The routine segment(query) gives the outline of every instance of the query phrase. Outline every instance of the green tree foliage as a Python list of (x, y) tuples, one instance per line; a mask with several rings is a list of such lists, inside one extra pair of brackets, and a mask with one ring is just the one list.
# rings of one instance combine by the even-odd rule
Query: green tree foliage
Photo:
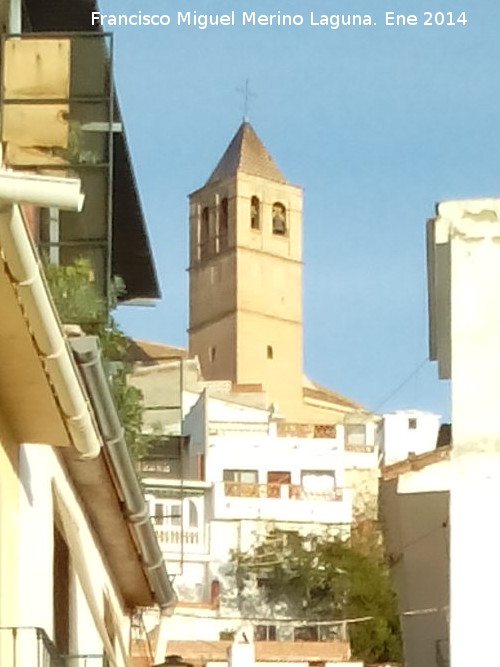
[(107, 321), (106, 305), (104, 300), (97, 292), (90, 262), (83, 258), (77, 258), (72, 265), (65, 266), (53, 264), (47, 264), (44, 268), (47, 281), (61, 321), (66, 324), (77, 324), (91, 328)]
[(246, 578), (253, 575), (267, 580), (267, 597), (271, 604), (286, 603), (293, 616), (309, 621), (335, 620), (373, 617), (369, 620), (349, 624), (349, 633), (353, 655), (358, 659), (368, 662), (401, 661), (402, 649), (396, 599), (378, 540), (372, 538), (370, 547), (365, 537), (358, 545), (355, 539), (350, 541), (316, 536), (304, 538), (292, 533), (282, 534), (274, 530), (268, 537), (249, 554), (235, 554), (239, 583), (243, 588)]
[(151, 446), (151, 439), (147, 436), (143, 434), (143, 396), (141, 391), (135, 386), (128, 384), (127, 379), (127, 373), (125, 368), (121, 368), (110, 377), (110, 383), (116, 408), (122, 425), (124, 429), (126, 442), (131, 455), (134, 460), (138, 460), (143, 457), (148, 453)]
[[(97, 291), (91, 264), (86, 258), (78, 258), (73, 264), (66, 266), (51, 264), (45, 266), (45, 276), (62, 324), (78, 324), (86, 334), (98, 336), (104, 361), (113, 371), (109, 373), (109, 380), (116, 408), (125, 433), (125, 438), (132, 457), (136, 460), (146, 455), (151, 447), (151, 438), (143, 433), (143, 396), (141, 391), (127, 382), (128, 367), (125, 361), (130, 342), (109, 314), (106, 301)], [(116, 306), (118, 296), (125, 291), (123, 283), (120, 278), (114, 278), (110, 291), (111, 308)]]

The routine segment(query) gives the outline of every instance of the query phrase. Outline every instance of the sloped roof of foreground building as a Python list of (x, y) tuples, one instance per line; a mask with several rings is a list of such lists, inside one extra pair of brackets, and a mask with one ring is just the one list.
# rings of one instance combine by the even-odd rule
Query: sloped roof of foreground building
[(18, 206), (10, 206), (0, 214), (0, 302), (3, 306), (0, 327), (0, 411), (17, 443), (40, 443), (54, 447), (91, 519), (102, 549), (125, 603), (129, 608), (157, 603), (164, 608), (174, 606), (175, 598), (152, 526), (148, 521), (145, 502), (124, 443), (112, 443), (110, 438), (116, 439), (108, 424), (117, 418), (102, 386), (97, 382), (84, 384), (64, 335), (43, 277), (40, 265)]

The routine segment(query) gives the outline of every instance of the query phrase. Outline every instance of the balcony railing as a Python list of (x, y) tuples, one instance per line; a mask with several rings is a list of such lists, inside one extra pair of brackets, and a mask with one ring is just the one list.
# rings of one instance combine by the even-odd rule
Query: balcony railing
[(0, 666), (5, 667), (110, 667), (107, 658), (101, 654), (61, 655), (56, 647), (42, 628), (32, 627), (0, 627)]
[(272, 483), (265, 484), (251, 483), (231, 482), (225, 481), (224, 486), (225, 496), (251, 498), (272, 498), (284, 500), (332, 501), (342, 501), (343, 497), (343, 493), (342, 489), (334, 489), (327, 491), (316, 491), (310, 490), (300, 485)]
[(279, 437), (321, 438), (336, 438), (336, 425), (332, 424), (293, 423), (289, 422), (277, 423), (277, 433)]
[(348, 441), (345, 444), (345, 451), (357, 453), (370, 453), (374, 452), (374, 444), (368, 444), (352, 443)]
[[(164, 475), (171, 475), (173, 466), (172, 465), (172, 461), (166, 460), (145, 460), (137, 462), (137, 467), (138, 472), (145, 476), (148, 474), (153, 475), (159, 474)], [(180, 463), (176, 462), (178, 468), (179, 464)]]
[(63, 667), (109, 667), (109, 662), (106, 656), (99, 654), (83, 654), (79, 655), (65, 655), (61, 656)]
[(173, 546), (178, 546), (182, 544), (187, 545), (198, 545), (202, 542), (199, 530), (191, 528), (182, 530), (181, 528), (166, 528), (156, 525), (154, 527), (160, 545), (164, 547)]

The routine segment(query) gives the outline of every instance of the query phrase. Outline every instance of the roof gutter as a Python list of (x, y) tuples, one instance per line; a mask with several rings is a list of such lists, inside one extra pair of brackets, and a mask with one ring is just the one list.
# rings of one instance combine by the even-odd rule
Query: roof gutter
[(99, 454), (101, 441), (82, 385), (69, 350), (43, 276), (43, 272), (17, 203), (23, 202), (41, 206), (51, 206), (63, 209), (80, 211), (83, 205), (79, 179), (60, 178), (10, 172), (0, 169), (0, 249), (3, 254), (6, 266), (37, 348), (39, 355), (64, 419), (71, 441), (83, 458), (94, 458)]
[(150, 518), (148, 508), (125, 441), (123, 428), (120, 422), (102, 362), (98, 339), (92, 335), (70, 339), (71, 347), (85, 383), (105, 445), (104, 449), (111, 464), (123, 499), (126, 517), (138, 545), (147, 577), (161, 611), (166, 616), (173, 614), (177, 598), (170, 581)]

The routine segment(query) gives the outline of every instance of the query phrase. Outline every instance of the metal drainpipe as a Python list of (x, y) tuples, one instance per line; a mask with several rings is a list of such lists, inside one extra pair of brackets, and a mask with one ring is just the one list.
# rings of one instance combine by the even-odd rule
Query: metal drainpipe
[(173, 613), (177, 598), (169, 579), (157, 538), (150, 520), (147, 505), (124, 439), (124, 431), (119, 419), (102, 362), (98, 340), (94, 335), (70, 339), (70, 343), (75, 359), (83, 377), (105, 445), (105, 449), (111, 462), (124, 499), (126, 518), (130, 525), (137, 541), (152, 590), (163, 615), (168, 616)]

